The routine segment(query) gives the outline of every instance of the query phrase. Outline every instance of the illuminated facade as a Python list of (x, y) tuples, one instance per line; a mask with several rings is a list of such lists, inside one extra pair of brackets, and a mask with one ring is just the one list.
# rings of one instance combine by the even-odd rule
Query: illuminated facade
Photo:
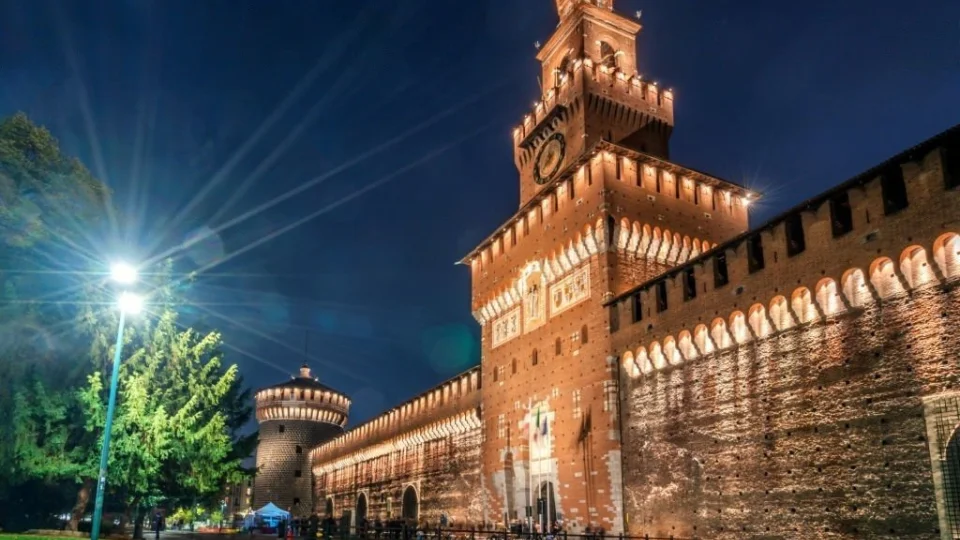
[(636, 39), (641, 25), (614, 12), (612, 0), (556, 0), (560, 25), (540, 50), (544, 95), (511, 134), (519, 177), (520, 209), (461, 261), (472, 273), (472, 312), (481, 326), (482, 364), (311, 450), (315, 509), (357, 523), (374, 517), (466, 526), (538, 520), (538, 508), (573, 532), (589, 527), (637, 535), (723, 538), (960, 537), (960, 400), (956, 329), (960, 324), (960, 129), (955, 128), (907, 151), (756, 228), (748, 228), (748, 207), (760, 196), (743, 187), (670, 161), (674, 93), (637, 74)]
[(253, 490), (253, 508), (259, 508), (271, 502), (297, 516), (309, 515), (313, 508), (309, 453), (312, 448), (341, 434), (348, 418), (350, 400), (344, 395), (321, 383), (311, 375), (310, 367), (303, 365), (298, 375), (283, 383), (258, 390), (255, 395), (256, 417), (259, 424), (259, 438), (256, 457), (256, 475)]

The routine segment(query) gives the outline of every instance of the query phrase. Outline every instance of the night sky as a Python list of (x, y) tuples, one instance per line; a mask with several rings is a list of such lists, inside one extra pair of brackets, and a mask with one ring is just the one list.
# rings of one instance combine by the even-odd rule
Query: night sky
[[(322, 381), (352, 396), (355, 424), (479, 362), (478, 327), (470, 315), (469, 270), (453, 264), (516, 210), (519, 193), (509, 134), (538, 96), (534, 41), (546, 41), (558, 21), (552, 0), (267, 1), (263, 0), (0, 0), (0, 117), (21, 110), (52, 130), (68, 153), (76, 155), (113, 188), (127, 227), (98, 248), (143, 260), (176, 248), (186, 239), (213, 229), (218, 233), (176, 257), (182, 272), (205, 267), (184, 314), (223, 329), (229, 360), (239, 364), (248, 384), (256, 387), (282, 381), (308, 360)], [(880, 1), (616, 0), (620, 13), (642, 11), (639, 62), (641, 73), (676, 91), (676, 118), (671, 159), (766, 193), (752, 209), (755, 224), (960, 121), (960, 2), (953, 0)]]

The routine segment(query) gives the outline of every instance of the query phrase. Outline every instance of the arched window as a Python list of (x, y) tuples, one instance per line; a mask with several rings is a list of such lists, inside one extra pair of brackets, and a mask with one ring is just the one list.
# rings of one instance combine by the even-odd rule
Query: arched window
[(600, 64), (608, 67), (609, 68), (618, 68), (618, 61), (617, 52), (612, 45), (607, 42), (603, 41), (600, 44)]
[(580, 338), (581, 344), (587, 344), (589, 340), (588, 333), (588, 329), (586, 325), (583, 325), (580, 331)]
[(559, 337), (557, 337), (555, 343), (555, 355), (558, 356), (562, 355), (562, 339)]
[(531, 356), (531, 364), (535, 367), (538, 363), (538, 353), (537, 349), (533, 349)]
[(564, 81), (566, 75), (570, 68), (570, 60), (569, 56), (565, 56), (554, 70), (554, 86), (559, 87)]

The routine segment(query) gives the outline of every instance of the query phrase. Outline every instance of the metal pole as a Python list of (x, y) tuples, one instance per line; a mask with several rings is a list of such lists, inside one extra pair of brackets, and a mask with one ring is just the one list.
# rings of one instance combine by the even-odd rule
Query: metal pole
[(110, 439), (115, 408), (119, 374), (125, 318), (125, 313), (121, 309), (113, 363), (107, 414), (102, 447), (93, 521), (91, 525), (91, 540), (98, 540), (103, 509), (103, 504), (106, 482)]

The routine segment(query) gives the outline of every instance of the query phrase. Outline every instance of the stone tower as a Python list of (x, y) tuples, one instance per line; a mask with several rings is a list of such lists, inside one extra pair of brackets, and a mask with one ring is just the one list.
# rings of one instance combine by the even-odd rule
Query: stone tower
[[(748, 206), (755, 196), (743, 187), (669, 161), (669, 139), (673, 129), (674, 92), (639, 74), (636, 41), (641, 25), (615, 12), (611, 0), (555, 0), (561, 23), (539, 51), (543, 94), (513, 133), (514, 159), (519, 172), (520, 209), (461, 261), (471, 267), (473, 314), (482, 327), (481, 363), (484, 429), (481, 471), (496, 521), (525, 521), (541, 509), (546, 521), (561, 518), (580, 527), (602, 527), (611, 533), (623, 530), (618, 368), (611, 334), (618, 322), (608, 305), (615, 296), (659, 276), (748, 229)], [(647, 311), (666, 309), (667, 295), (664, 287), (652, 302), (630, 306), (638, 322)]]
[(257, 470), (254, 486), (253, 507), (258, 508), (270, 502), (297, 515), (308, 513), (312, 510), (312, 484), (308, 452), (318, 445), (342, 434), (348, 418), (350, 399), (313, 378), (307, 365), (303, 365), (298, 376), (286, 382), (258, 390), (255, 395), (256, 415), (260, 428), (256, 460)]

